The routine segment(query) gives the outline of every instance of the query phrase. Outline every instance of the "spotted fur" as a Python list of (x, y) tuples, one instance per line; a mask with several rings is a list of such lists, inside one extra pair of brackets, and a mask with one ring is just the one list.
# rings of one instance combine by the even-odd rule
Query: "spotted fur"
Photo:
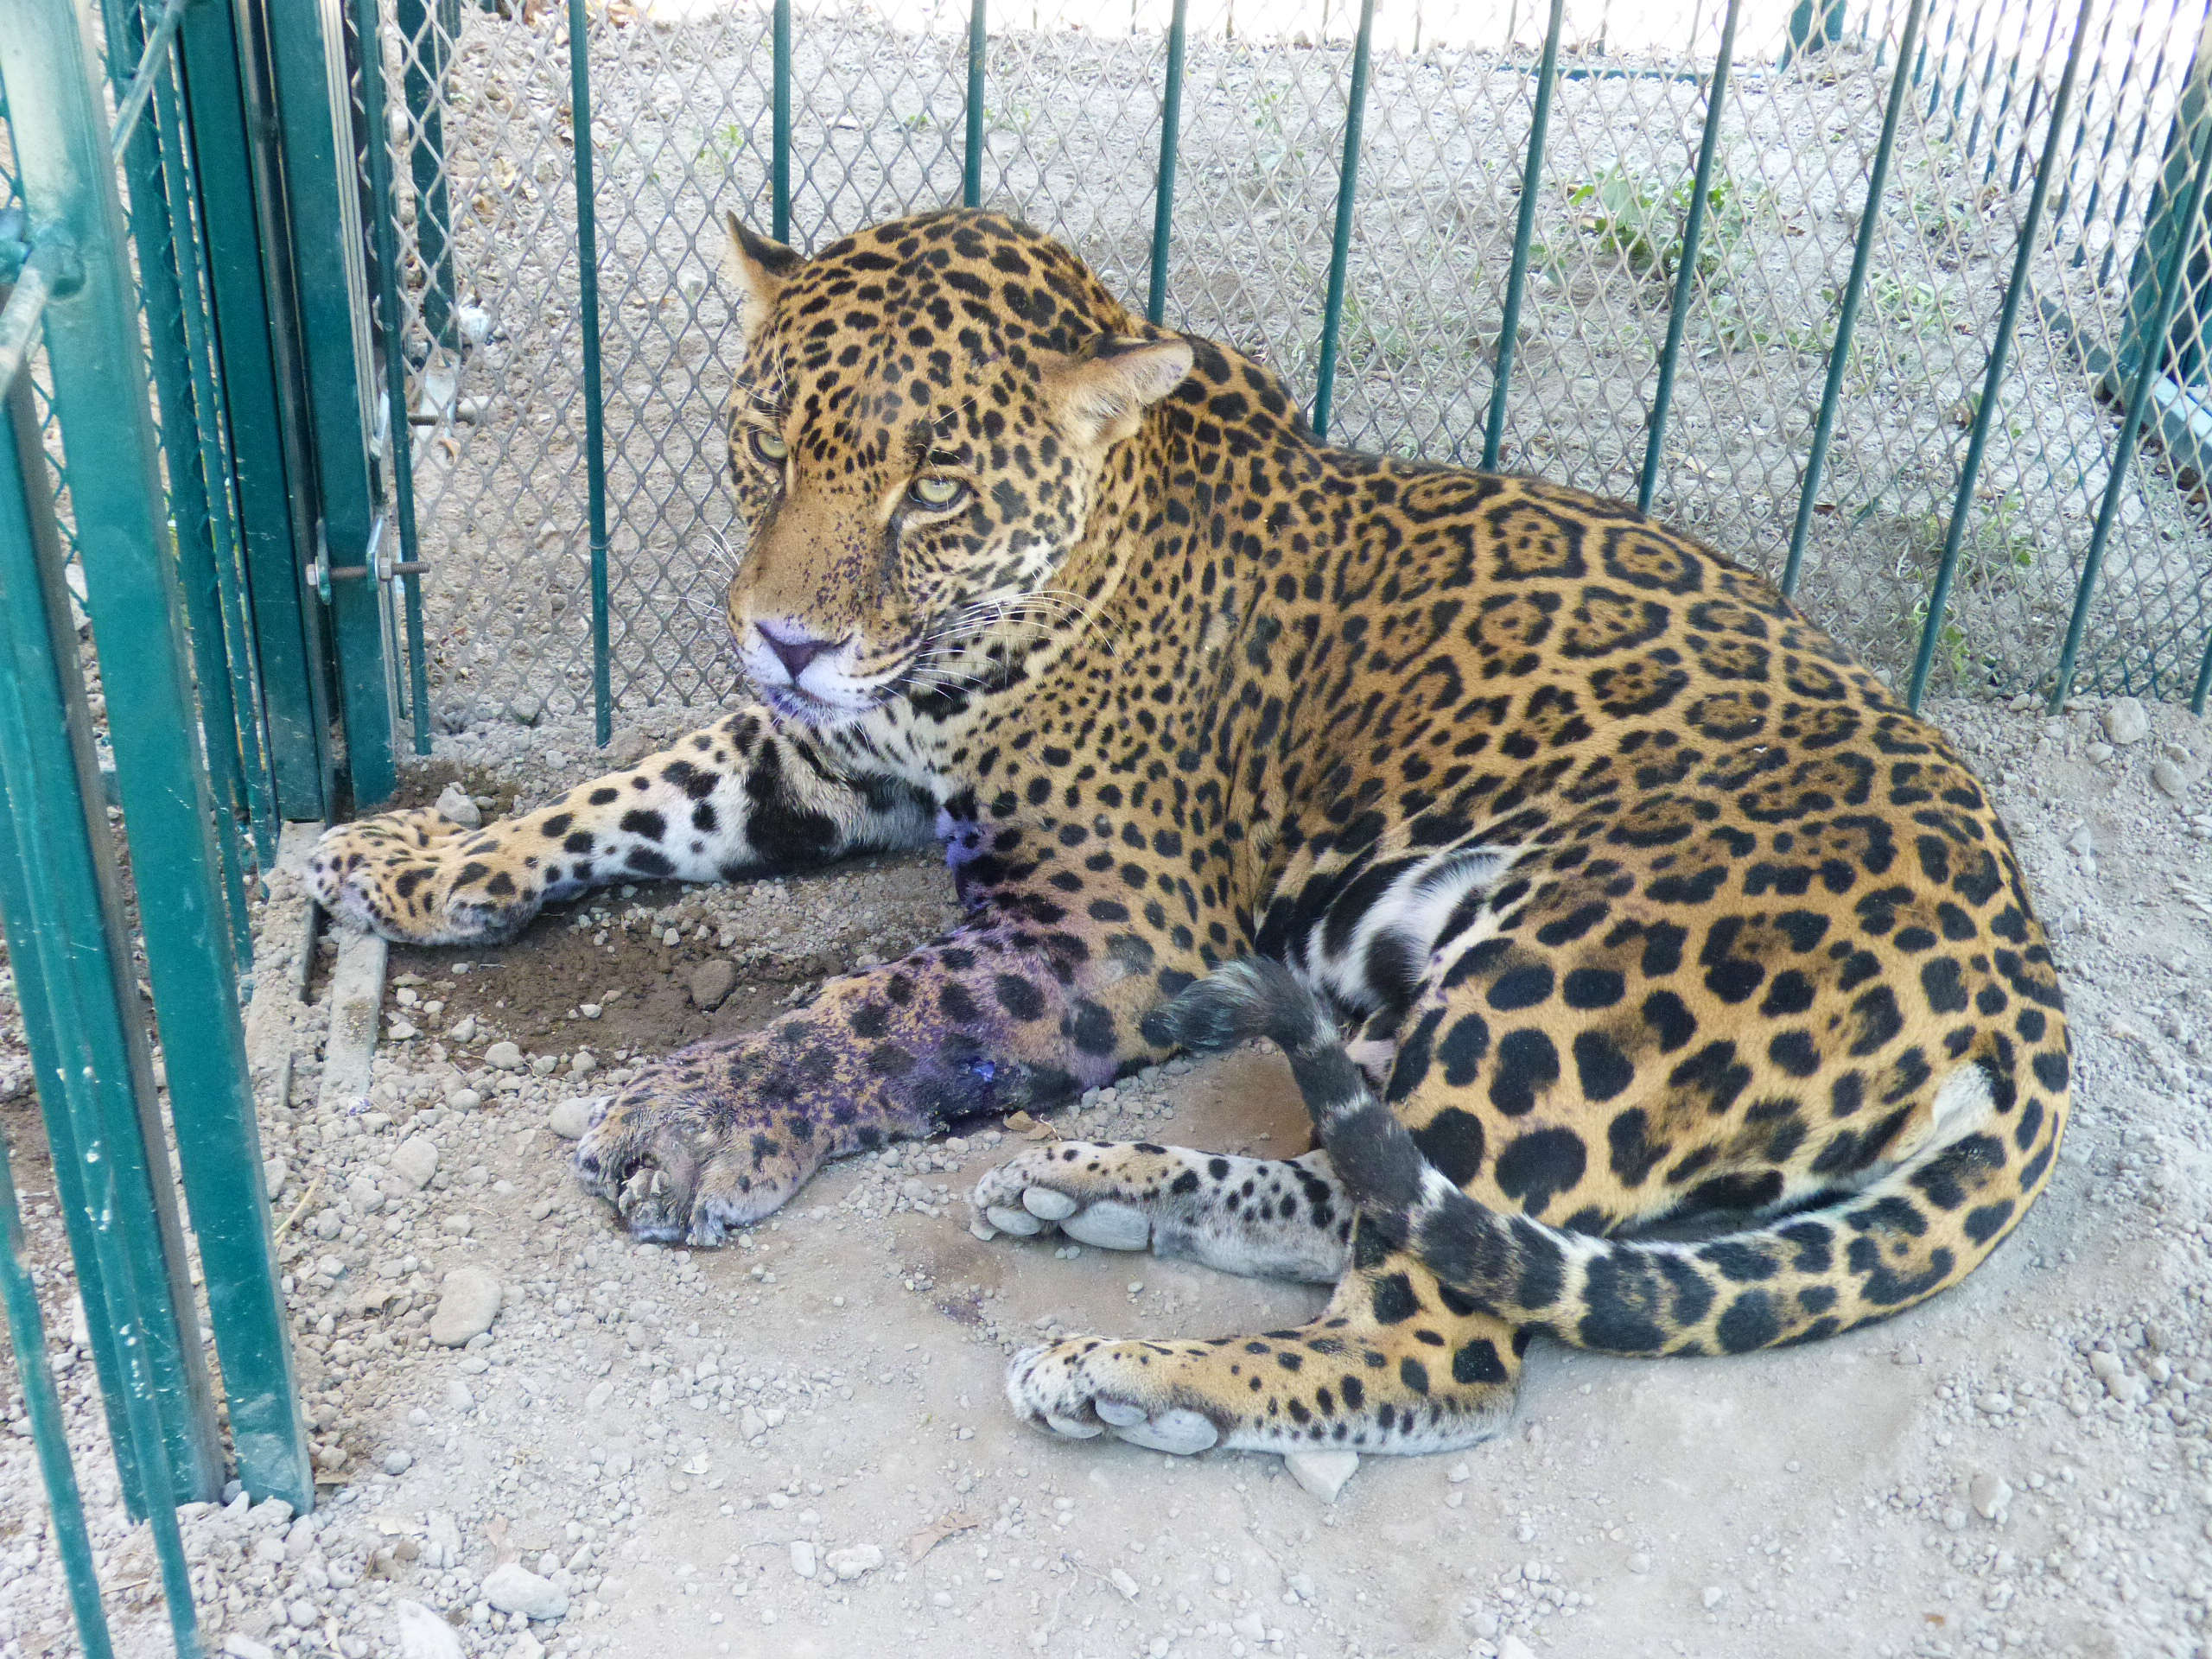
[[(856, 849), (942, 841), (969, 916), (904, 960), (841, 980), (760, 1034), (694, 1047), (639, 1074), (586, 1135), (577, 1166), (639, 1236), (709, 1242), (778, 1206), (823, 1159), (982, 1112), (1048, 1105), (1173, 1051), (1267, 1031), (1283, 1043), (1316, 1114), (1323, 1149), (1295, 1160), (1244, 1160), (1152, 1144), (1039, 1146), (987, 1176), (976, 1193), (980, 1228), (1187, 1255), (1230, 1270), (1336, 1281), (1328, 1309), (1300, 1329), (1205, 1342), (1071, 1340), (1019, 1357), (1008, 1396), (1037, 1425), (1188, 1452), (1212, 1445), (1428, 1450), (1479, 1439), (1509, 1412), (1525, 1345), (1537, 1333), (1617, 1353), (1729, 1352), (1816, 1338), (1912, 1304), (1960, 1279), (2010, 1231), (2048, 1179), (2069, 1099), (2062, 992), (2005, 833), (1983, 791), (1945, 743), (1761, 578), (1628, 508), (1550, 485), (1354, 454), (1318, 442), (1272, 372), (1229, 349), (1146, 325), (1058, 245), (1001, 217), (960, 211), (888, 223), (804, 258), (732, 226), (730, 264), (746, 356), (728, 408), (733, 479), (753, 533), (728, 598), (735, 644), (760, 700), (635, 768), (478, 832), (408, 814), (334, 830), (315, 856), (316, 891), (334, 911), (397, 938), (458, 943), (510, 937), (548, 899), (640, 874), (704, 880), (814, 867)], [(1694, 1216), (1719, 1236), (1660, 1245), (1636, 1230)]]

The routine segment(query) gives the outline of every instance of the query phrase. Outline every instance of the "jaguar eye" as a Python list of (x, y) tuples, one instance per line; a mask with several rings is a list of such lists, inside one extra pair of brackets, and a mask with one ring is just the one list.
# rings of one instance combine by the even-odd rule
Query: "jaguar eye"
[(756, 457), (770, 466), (781, 466), (789, 456), (789, 447), (784, 437), (762, 429), (754, 429), (750, 435), (750, 446)]
[(942, 510), (957, 503), (967, 494), (969, 486), (960, 480), (940, 474), (924, 474), (915, 479), (909, 486), (909, 497), (918, 505), (932, 510)]

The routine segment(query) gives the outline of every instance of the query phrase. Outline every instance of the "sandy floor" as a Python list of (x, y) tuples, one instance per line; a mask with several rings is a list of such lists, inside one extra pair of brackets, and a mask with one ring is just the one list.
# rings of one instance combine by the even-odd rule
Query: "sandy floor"
[[(1208, 1334), (1295, 1323), (1320, 1295), (1141, 1257), (969, 1236), (963, 1195), (1020, 1140), (1001, 1126), (835, 1166), (736, 1248), (704, 1254), (632, 1246), (571, 1183), (548, 1112), (679, 1039), (755, 1025), (826, 970), (899, 950), (946, 918), (941, 875), (905, 860), (741, 889), (613, 891), (488, 956), (396, 952), (372, 1096), (346, 1109), (317, 1107), (316, 1007), (280, 1011), (302, 1046), (290, 1107), (269, 1103), (264, 1134), (276, 1171), (308, 1408), (327, 1482), (315, 1516), (211, 1510), (188, 1522), (207, 1618), (231, 1654), (963, 1655), (1158, 1656), (1956, 1654), (2196, 1655), (2212, 1583), (2212, 1308), (2207, 1302), (2212, 1088), (2212, 732), (2176, 710), (2153, 709), (2151, 737), (2098, 761), (2098, 712), (2069, 719), (1957, 704), (1939, 710), (2003, 800), (2063, 954), (2079, 1037), (2081, 1102), (2058, 1180), (2014, 1241), (1960, 1290), (1891, 1323), (1786, 1356), (1640, 1364), (1540, 1348), (1508, 1434), (1457, 1458), (1367, 1461), (1330, 1505), (1259, 1455), (1173, 1460), (1119, 1445), (1056, 1445), (1016, 1426), (998, 1395), (1007, 1351), (1053, 1330)], [(1059, 1131), (1265, 1151), (1300, 1143), (1304, 1122), (1276, 1058), (1248, 1053), (1135, 1080), (1062, 1116)], [(14, 1394), (0, 1453), (0, 1656), (71, 1652)], [(63, 1370), (106, 1567), (131, 1652), (162, 1652), (143, 1538), (121, 1528), (86, 1363)], [(69, 1330), (60, 1236), (26, 1102), (4, 1111), (60, 1331)], [(426, 1332), (445, 1274), (483, 1268), (505, 1289), (498, 1321), (465, 1350), (431, 1345)], [(413, 785), (431, 795), (457, 770), (488, 800), (583, 772), (587, 746), (549, 772), (542, 740), (529, 772), (482, 747), (435, 764)], [(547, 1620), (493, 1612), (486, 1582), (505, 1561), (544, 1575)], [(736, 989), (711, 1015), (692, 1005), (694, 971), (716, 959), (738, 967)], [(2149, 781), (2163, 747), (2196, 786), (2181, 806)], [(263, 972), (282, 971), (289, 919), (264, 944)], [(408, 1173), (418, 1136), (437, 1153), (427, 1186)], [(497, 1040), (522, 1051), (517, 1071), (483, 1063)], [(281, 882), (271, 916), (297, 915)]]

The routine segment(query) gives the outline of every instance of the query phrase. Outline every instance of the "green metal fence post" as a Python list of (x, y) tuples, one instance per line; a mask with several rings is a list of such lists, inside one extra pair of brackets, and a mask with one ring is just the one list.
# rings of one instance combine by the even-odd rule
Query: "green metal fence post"
[(1513, 248), (1501, 315), (1491, 399), (1486, 426), (1482, 466), (1484, 470), (1497, 469), (1503, 441), (1511, 372), (1542, 174), (1542, 161), (1553, 93), (1556, 82), (1564, 9), (1563, 0), (1550, 0), (1546, 34), (1538, 70)]
[(385, 803), (397, 789), (391, 686), (385, 659), (383, 586), (369, 569), (378, 518), (371, 473), (366, 275), (344, 24), (335, 0), (263, 0), (283, 171), (291, 268), (321, 540), (315, 549), (319, 589), (325, 588), (348, 772), (356, 810)]
[(1375, 0), (1361, 0), (1360, 19), (1355, 45), (1348, 99), (1323, 326), (1320, 339), (1312, 423), (1317, 435), (1325, 440), (1331, 410), (1356, 199), (1358, 161), (1370, 70)]
[[(2048, 706), (2054, 714), (2062, 709), (2075, 673), (2082, 634), (2104, 556), (2138, 445), (2152, 387), (2163, 371), (2160, 354), (2152, 350), (2134, 369), (2132, 387), (2098, 516), (2094, 523)], [(2188, 283), (2194, 236), (2176, 236), (2166, 251), (2159, 300), (2147, 339), (2157, 341), (2167, 337)], [(2208, 179), (2212, 179), (2212, 113), (2200, 118), (2181, 224), (2197, 226), (2204, 207)]]
[(1908, 705), (1916, 714), (1921, 706), (1944, 618), (1990, 429), (1995, 416), (2004, 372), (2039, 239), (2045, 207), (2064, 136), (2063, 123), (2070, 105), (2095, 0), (2082, 0), (2063, 73), (2050, 110), (2047, 133), (2018, 239), (2014, 267), (2007, 287), (1960, 477), (1938, 569), (1928, 599), (1928, 609), (1909, 686)]
[(2193, 714), (2201, 717), (2207, 712), (2208, 696), (2212, 696), (2212, 632), (2208, 632), (2206, 645), (2199, 671), (2194, 684), (2190, 706)]
[(967, 73), (965, 103), (965, 142), (963, 178), (963, 205), (971, 208), (981, 206), (982, 162), (985, 141), (985, 70), (987, 42), (987, 0), (971, 0), (967, 54)]
[(772, 238), (788, 244), (791, 235), (791, 70), (792, 50), (791, 0), (773, 0), (772, 22), (771, 197)]
[(1179, 113), (1185, 73), (1187, 0), (1173, 0), (1167, 43), (1167, 54), (1161, 110), (1161, 140), (1156, 181), (1154, 219), (1151, 251), (1147, 307), (1147, 319), (1157, 326), (1164, 321), (1176, 169), (1179, 141)]
[[(133, 1515), (210, 1495), (221, 1479), (212, 1397), (199, 1344), (170, 1170), (156, 1113), (149, 1053), (129, 970), (118, 881), (72, 628), (60, 631), (67, 602), (51, 595), (65, 560), (28, 387), (18, 373), (63, 244), (35, 253), (0, 320), (0, 728), (22, 730), (31, 750), (0, 758), (0, 807), (8, 804), (7, 778), (18, 778), (16, 799), (38, 796), (43, 831), (31, 849), (48, 873), (36, 880), (9, 845), (0, 845), (0, 903), (57, 1186), (124, 1496)], [(154, 1445), (143, 1446), (133, 1429), (129, 1379), (143, 1365), (155, 1385)], [(91, 1172), (71, 1099), (87, 1092), (97, 1099), (89, 1129), (106, 1166)], [(67, 982), (50, 985), (43, 972), (41, 917), (67, 951)], [(125, 1199), (126, 1223), (99, 1206), (93, 1173)], [(123, 1225), (125, 1261), (111, 1264), (97, 1235)], [(5, 719), (18, 699), (29, 705), (11, 727)], [(7, 43), (0, 41), (0, 74), (6, 73)], [(0, 842), (16, 839), (0, 821)], [(127, 1135), (99, 1128), (130, 1123)]]
[(293, 1394), (286, 1324), (276, 1282), (251, 1089), (245, 1057), (237, 963), (224, 919), (211, 791), (192, 735), (197, 725), (175, 562), (169, 543), (139, 327), (105, 123), (56, 24), (13, 32), (0, 48), (0, 69), (12, 88), (42, 51), (54, 92), (16, 93), (10, 113), (31, 213), (83, 250), (84, 289), (48, 308), (45, 334), (65, 451), (99, 488), (78, 488), (73, 498), (122, 805), (186, 1191), (200, 1249), (242, 1480), (306, 1508), (313, 1500), (312, 1478)]
[[(19, 1210), (4, 1133), (0, 1133), (0, 1301), (3, 1301), (13, 1352), (72, 1610), (86, 1659), (111, 1659), (112, 1649), (67, 1440), (67, 1424), (54, 1381), (36, 1289), (24, 1253)], [(22, 484), (10, 445), (0, 444), (0, 493)]]
[[(2202, 334), (2212, 317), (2212, 299), (2201, 295), (2191, 306), (2190, 320), (2177, 338), (2171, 315), (2163, 329), (2153, 330), (2150, 324), (2161, 308), (2164, 291), (2160, 280), (2173, 245), (2190, 245), (2200, 238), (2202, 226), (2175, 208), (2189, 192), (2190, 139), (2212, 107), (2212, 15), (2209, 15), (2183, 80), (2182, 93), (2172, 120), (2158, 180), (2147, 212), (2145, 231), (2131, 264), (2127, 315), (2114, 355), (2121, 373), (2131, 373), (2145, 361), (2171, 371), (2177, 380), (2196, 378), (2203, 359)], [(2202, 261), (2199, 258), (2194, 289), (2203, 284)]]
[(324, 632), (304, 580), (314, 547), (311, 458), (299, 397), (281, 175), (272, 154), (276, 120), (270, 106), (261, 19), (250, 7), (240, 18), (228, 4), (198, 4), (188, 9), (179, 35), (200, 217), (207, 244), (207, 272), (229, 459), (241, 534), (242, 613), (250, 609), (276, 817), (304, 821), (332, 817), (336, 805)]
[(1707, 86), (1706, 117), (1694, 177), (1692, 198), (1688, 209), (1665, 343), (1658, 364), (1658, 375), (1648, 422), (1649, 435), (1637, 501), (1639, 512), (1649, 512), (1658, 478), (1675, 372), (1692, 300), (1711, 178), (1726, 103), (1726, 94), (1741, 0), (1727, 0), (1713, 75)]
[(420, 756), (432, 753), (432, 732), (423, 630), (413, 473), (412, 428), (409, 420), (403, 312), (399, 304), (395, 199), (385, 118), (384, 85), (376, 0), (354, 0), (355, 31), (361, 43), (359, 80), (377, 273), (375, 298), (379, 315), (385, 385), (385, 454), (400, 554), (397, 574), (403, 598), (414, 752)]
[[(194, 658), (202, 741), (218, 807), (214, 820), (226, 908), (236, 950), (249, 961), (252, 933), (246, 912), (239, 823), (247, 810), (233, 682), (226, 656), (215, 575), (216, 499), (224, 493), (224, 475), (208, 469), (201, 432), (213, 413), (199, 407), (192, 379), (183, 275), (192, 265), (190, 214), (181, 195), (172, 199), (156, 125), (144, 118), (148, 103), (138, 102), (137, 117), (111, 134), (130, 195), (130, 232), (138, 249), (138, 274), (168, 484), (168, 507)], [(104, 0), (103, 11), (109, 54), (137, 67), (148, 38), (140, 11), (129, 0)], [(149, 89), (169, 80), (167, 45), (160, 45), (162, 61)]]
[[(442, 117), (451, 43), (458, 30), (458, 8), (448, 0), (395, 0), (394, 20), (403, 54), (403, 93), (410, 124), (410, 168), (416, 204), (415, 242), (426, 278), (421, 299), (421, 321), (432, 346), (457, 350), (452, 223)], [(357, 23), (364, 76), (373, 67), (381, 79), (381, 59), (372, 61), (379, 32)], [(364, 108), (372, 154), (387, 138), (383, 124)], [(398, 344), (395, 324), (393, 348)]]
[[(53, 514), (43, 488), (44, 458), (26, 392), (0, 372), (0, 906), (50, 1147), (127, 1507), (149, 1522), (179, 1655), (199, 1653), (192, 1591), (173, 1504), (215, 1496), (221, 1466), (143, 1023), (138, 1018), (116, 860), (110, 840)], [(79, 1624), (89, 1646), (106, 1640), (84, 1617), (88, 1594), (98, 1618), (98, 1587), (89, 1559), (78, 1559), (83, 1529), (72, 1482), (60, 1483), (46, 1478)], [(48, 73), (67, 75), (73, 65), (53, 48), (73, 19), (60, 9), (36, 47)], [(28, 194), (45, 134), (16, 127)], [(66, 1433), (40, 1445), (41, 1464), (68, 1463)], [(42, 1369), (43, 1347), (17, 1344), (18, 1371)], [(98, 115), (87, 77), (75, 102), (89, 118)], [(84, 29), (73, 67), (91, 69), (89, 29)], [(9, 42), (0, 41), (0, 75), (12, 61)]]
[[(578, 230), (579, 289), (582, 353), (593, 642), (594, 730), (597, 745), (606, 747), (612, 736), (611, 633), (601, 327), (599, 305), (588, 19), (585, 0), (568, 0)], [(788, 158), (787, 110), (777, 155)], [(788, 217), (788, 173), (783, 199)]]
[(1803, 553), (1832, 438), (1859, 307), (1875, 245), (1883, 199), (1915, 59), (1915, 49), (1925, 14), (1926, 0), (1912, 0), (1907, 10), (1881, 131), (1858, 226), (1853, 264), (1840, 302), (1824, 387), (1780, 586), (1784, 595), (1794, 595), (1801, 573)]

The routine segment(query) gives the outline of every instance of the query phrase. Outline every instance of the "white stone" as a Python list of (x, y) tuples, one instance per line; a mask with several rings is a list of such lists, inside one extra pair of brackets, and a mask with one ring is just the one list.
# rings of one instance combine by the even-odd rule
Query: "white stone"
[(289, 1166), (284, 1159), (280, 1156), (266, 1160), (264, 1165), (264, 1192), (272, 1198), (282, 1191), (289, 1174)]
[(441, 1346), (458, 1347), (489, 1330), (499, 1311), (502, 1290), (497, 1279), (486, 1270), (474, 1267), (458, 1269), (445, 1277), (438, 1306), (429, 1327), (429, 1340)]
[(1135, 1600), (1141, 1593), (1138, 1583), (1125, 1569), (1116, 1567), (1109, 1571), (1108, 1578), (1114, 1588), (1129, 1600)]
[(1286, 1469), (1303, 1489), (1325, 1503), (1332, 1503), (1359, 1465), (1357, 1452), (1347, 1450), (1299, 1450), (1284, 1454)]
[(1498, 1641), (1498, 1659), (1536, 1659), (1534, 1650), (1516, 1635), (1506, 1631)]
[(219, 1652), (227, 1659), (274, 1659), (274, 1651), (269, 1647), (238, 1632), (234, 1632), (226, 1637)]
[(555, 1104), (549, 1114), (548, 1127), (556, 1135), (569, 1141), (579, 1140), (589, 1127), (593, 1112), (605, 1096), (568, 1098)]
[(2113, 701), (2104, 712), (2103, 723), (2107, 734), (2113, 744), (2124, 747), (2140, 741), (2148, 733), (2150, 722), (2146, 709), (2140, 701), (2132, 696), (2123, 696)]
[(437, 1510), (428, 1517), (423, 1557), (424, 1567), (435, 1570), (446, 1570), (460, 1565), (461, 1560), (462, 1544), (457, 1523), (451, 1514)]
[(1998, 1520), (2005, 1513), (2013, 1495), (2013, 1490), (2003, 1478), (1985, 1472), (1974, 1475), (1969, 1484), (1969, 1497), (1974, 1510), (1985, 1520)]
[(402, 1599), (394, 1605), (397, 1622), (399, 1659), (464, 1659), (464, 1650), (455, 1630), (444, 1618), (416, 1601)]
[(831, 1552), (825, 1558), (825, 1566), (840, 1581), (849, 1581), (880, 1567), (885, 1560), (884, 1551), (878, 1546), (870, 1544), (855, 1546)]
[(435, 809), (441, 816), (455, 823), (469, 829), (480, 828), (482, 821), (480, 810), (467, 793), (456, 784), (448, 783), (435, 802)]
[(504, 1040), (493, 1044), (486, 1049), (484, 1058), (486, 1064), (494, 1069), (507, 1071), (521, 1070), (524, 1062), (519, 1046), (512, 1041)]
[(2154, 764), (2152, 772), (2152, 782), (2164, 793), (2176, 800), (2186, 799), (2190, 789), (2190, 781), (2186, 771), (2170, 760), (2162, 759)]
[(417, 1192), (427, 1185), (438, 1169), (439, 1154), (435, 1142), (426, 1135), (417, 1134), (406, 1138), (393, 1152), (391, 1161), (391, 1170)]
[(474, 1015), (469, 1014), (464, 1016), (451, 1026), (447, 1034), (453, 1041), (463, 1044), (472, 1042), (478, 1037), (478, 1026)]
[(1707, 1585), (1701, 1592), (1701, 1603), (1707, 1610), (1716, 1608), (1723, 1599), (1726, 1592), (1720, 1586)]
[(810, 1541), (804, 1539), (791, 1541), (788, 1548), (792, 1572), (801, 1579), (810, 1580), (815, 1577), (817, 1567), (816, 1548)]
[(499, 1611), (521, 1614), (534, 1620), (558, 1619), (567, 1614), (569, 1598), (549, 1580), (512, 1561), (495, 1567), (485, 1579), (482, 1588), (483, 1599)]

